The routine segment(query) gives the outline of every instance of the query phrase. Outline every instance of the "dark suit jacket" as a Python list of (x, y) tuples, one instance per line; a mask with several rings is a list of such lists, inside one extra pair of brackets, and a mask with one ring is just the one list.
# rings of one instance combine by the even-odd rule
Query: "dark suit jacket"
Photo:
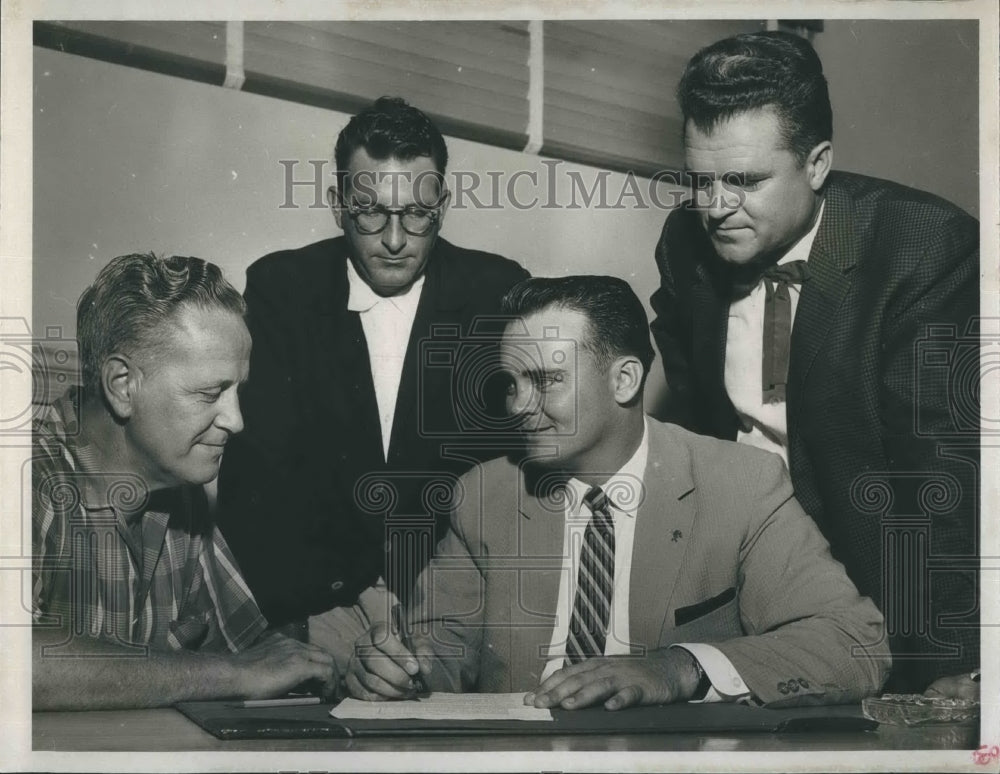
[[(978, 328), (970, 329), (979, 311), (978, 221), (939, 198), (889, 182), (847, 173), (832, 173), (826, 186), (824, 214), (809, 258), (811, 277), (803, 286), (792, 334), (787, 405), (790, 471), (797, 498), (817, 522), (863, 594), (870, 595), (883, 610), (894, 651), (893, 690), (922, 690), (936, 676), (964, 671), (978, 664), (977, 539), (978, 511)], [(739, 421), (723, 385), (729, 299), (716, 257), (694, 211), (680, 208), (668, 217), (656, 253), (662, 284), (651, 300), (657, 317), (651, 326), (663, 358), (670, 396), (664, 417), (696, 431), (735, 439)], [(901, 561), (900, 555), (911, 555), (917, 564)]]
[[(728, 657), (756, 697), (770, 704), (851, 702), (878, 691), (889, 670), (888, 646), (881, 637), (881, 616), (871, 600), (860, 597), (841, 565), (832, 559), (826, 542), (794, 498), (787, 473), (777, 456), (650, 421), (648, 458), (637, 512), (630, 570), (629, 626), (632, 652), (637, 654), (679, 643), (712, 643)], [(455, 691), (510, 692), (534, 690), (545, 665), (555, 619), (563, 560), (564, 505), (561, 498), (541, 496), (527, 486), (521, 468), (504, 457), (480, 465), (462, 477), (450, 530), (419, 581), (411, 614), (417, 649), (428, 649), (436, 655), (430, 675), (431, 688)]]
[[(249, 267), (245, 295), (249, 309), (248, 322), (253, 341), (249, 381), (241, 397), (246, 429), (227, 444), (219, 484), (220, 524), (265, 615), (273, 625), (354, 602), (358, 593), (384, 574), (395, 591), (405, 594), (447, 522), (442, 494), (478, 458), (495, 455), (475, 432), (462, 432), (489, 424), (476, 421), (476, 396), (457, 396), (456, 390), (478, 385), (462, 367), (494, 346), (500, 298), (509, 287), (528, 275), (519, 265), (500, 256), (458, 248), (439, 237), (431, 255), (404, 362), (387, 462), (383, 457), (380, 426), (366, 342), (359, 314), (348, 311), (347, 242), (341, 237), (266, 256)], [(451, 453), (442, 448), (455, 440), (471, 448)], [(480, 362), (488, 374), (490, 359)]]

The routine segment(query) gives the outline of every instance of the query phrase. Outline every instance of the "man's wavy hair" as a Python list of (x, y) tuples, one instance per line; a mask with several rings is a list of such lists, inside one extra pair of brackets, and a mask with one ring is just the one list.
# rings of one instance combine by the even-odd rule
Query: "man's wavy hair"
[(745, 112), (769, 107), (777, 112), (785, 145), (802, 165), (815, 145), (832, 139), (832, 109), (820, 59), (809, 42), (800, 36), (779, 31), (742, 34), (722, 40), (701, 49), (689, 62), (677, 88), (677, 96), (686, 124), (689, 120), (702, 132), (709, 133), (721, 122)]
[(336, 143), (334, 154), (339, 186), (344, 187), (349, 161), (359, 148), (363, 148), (375, 160), (395, 159), (403, 161), (409, 161), (419, 157), (431, 157), (439, 174), (443, 176), (448, 162), (448, 152), (443, 136), (431, 120), (421, 111), (405, 102), (402, 98), (383, 96), (351, 118), (346, 127), (341, 132)]
[(244, 318), (247, 306), (238, 291), (224, 279), (218, 266), (195, 257), (159, 257), (150, 253), (124, 255), (114, 259), (100, 271), (93, 284), (82, 293), (77, 306), (77, 334), (84, 384), (87, 390), (99, 395), (101, 369), (106, 358), (116, 352), (135, 355), (141, 352), (155, 361), (169, 349), (169, 338), (164, 332), (182, 307), (190, 305), (205, 309), (220, 309)]
[(628, 282), (617, 277), (593, 275), (578, 275), (546, 278), (538, 277), (525, 279), (511, 288), (502, 299), (502, 313), (506, 316), (522, 318), (551, 307), (577, 311), (587, 318), (589, 325), (588, 340), (580, 343), (581, 348), (591, 352), (599, 369), (605, 372), (617, 358), (625, 355), (636, 356), (642, 364), (645, 376), (648, 372), (655, 356), (651, 342), (645, 309)]

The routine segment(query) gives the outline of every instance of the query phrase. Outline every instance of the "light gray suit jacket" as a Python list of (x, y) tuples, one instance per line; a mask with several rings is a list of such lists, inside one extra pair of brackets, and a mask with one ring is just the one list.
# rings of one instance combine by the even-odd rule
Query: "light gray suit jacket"
[[(709, 642), (725, 653), (758, 700), (772, 705), (851, 702), (877, 692), (887, 677), (891, 659), (882, 632), (882, 617), (869, 598), (863, 598), (830, 553), (827, 542), (793, 497), (791, 484), (779, 456), (697, 434), (649, 419), (649, 451), (631, 561), (629, 616), (633, 655), (683, 642)], [(431, 564), (420, 574), (410, 616), (415, 646), (433, 649), (436, 658), (429, 682), (432, 690), (512, 692), (534, 690), (547, 660), (563, 563), (564, 503), (529, 491), (522, 468), (504, 457), (477, 466), (460, 479), (450, 529)]]

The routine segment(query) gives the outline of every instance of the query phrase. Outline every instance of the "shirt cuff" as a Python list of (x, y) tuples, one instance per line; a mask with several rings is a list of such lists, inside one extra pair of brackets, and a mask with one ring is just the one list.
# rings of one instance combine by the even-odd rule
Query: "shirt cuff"
[(730, 660), (716, 647), (701, 643), (678, 643), (670, 646), (686, 650), (695, 658), (712, 684), (706, 695), (701, 700), (691, 700), (690, 703), (735, 702), (749, 698), (750, 690)]

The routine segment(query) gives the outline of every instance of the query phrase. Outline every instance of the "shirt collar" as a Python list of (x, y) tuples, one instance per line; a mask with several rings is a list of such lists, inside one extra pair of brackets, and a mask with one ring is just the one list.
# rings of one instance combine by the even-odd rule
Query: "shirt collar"
[(364, 313), (383, 303), (390, 303), (404, 313), (415, 309), (426, 277), (422, 274), (405, 292), (391, 297), (384, 297), (377, 294), (360, 276), (354, 266), (353, 261), (347, 260), (347, 274), (349, 286), (348, 310)]
[(81, 506), (88, 511), (120, 511), (129, 523), (142, 516), (147, 509), (124, 510), (117, 506), (146, 502), (150, 495), (139, 478), (131, 474), (117, 475), (100, 471), (96, 460), (97, 454), (94, 446), (82, 440), (80, 414), (83, 401), (82, 387), (71, 387), (64, 395), (49, 406), (44, 419), (46, 429), (58, 437), (66, 452), (72, 459), (73, 474), (72, 479)]
[[(643, 498), (644, 484), (644, 477), (648, 456), (649, 443), (648, 420), (644, 416), (642, 440), (630, 459), (601, 486), (615, 510), (634, 517)], [(573, 495), (568, 501), (573, 504), (570, 509), (572, 516), (589, 516), (588, 510), (583, 503), (583, 498), (592, 486), (575, 478), (571, 478), (567, 484)]]
[(812, 227), (809, 232), (794, 245), (788, 251), (778, 262), (779, 265), (788, 263), (792, 261), (808, 261), (809, 256), (822, 219), (825, 206), (825, 199), (821, 204), (820, 210)]

